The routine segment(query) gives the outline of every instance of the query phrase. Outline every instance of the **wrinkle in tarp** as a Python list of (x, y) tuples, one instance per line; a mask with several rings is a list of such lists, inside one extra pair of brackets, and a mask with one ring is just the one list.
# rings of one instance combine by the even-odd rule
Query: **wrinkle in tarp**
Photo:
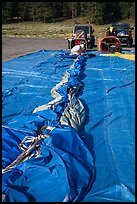
[[(51, 94), (55, 99), (44, 105), (36, 107), (32, 112), (24, 113), (24, 112), (14, 117), (6, 123), (6, 127), (3, 126), (5, 133), (3, 136), (3, 145), (7, 146), (9, 145), (13, 145), (13, 150), (18, 153), (10, 158), (7, 163), (6, 161), (8, 153), (3, 151), (3, 154), (4, 168), (16, 158), (19, 154), (18, 150), (19, 144), (16, 139), (18, 132), (15, 131), (19, 129), (24, 135), (24, 131), (32, 132), (30, 136), (35, 138), (37, 135), (39, 130), (47, 125), (56, 128), (51, 132), (50, 137), (40, 142), (41, 154), (37, 156), (35, 154), (28, 160), (23, 161), (20, 165), (20, 162), (16, 167), (12, 168), (10, 172), (6, 172), (4, 176), (3, 192), (6, 196), (3, 202), (17, 202), (21, 201), (25, 202), (54, 201), (81, 201), (91, 188), (94, 178), (94, 170), (93, 159), (91, 154), (79, 136), (77, 131), (83, 123), (85, 115), (84, 111), (84, 107), (77, 98), (73, 99), (74, 96), (78, 91), (81, 78), (79, 77), (80, 72), (84, 67), (82, 63), (86, 59), (83, 57), (78, 57), (70, 68), (76, 70), (76, 75), (71, 75), (66, 73), (62, 81), (56, 85), (56, 89), (51, 91)], [(71, 112), (66, 116), (67, 120), (64, 125), (64, 119), (60, 120), (60, 119), (65, 108), (69, 106), (71, 107)], [(14, 139), (14, 145), (11, 144), (10, 137), (11, 133), (9, 128), (13, 128), (16, 133)], [(41, 62), (43, 63), (38, 63), (38, 68), (43, 66), (47, 63)], [(69, 103), (70, 100), (72, 105), (73, 100), (77, 108), (71, 106)], [(71, 90), (67, 91), (71, 86)], [(82, 108), (83, 111), (78, 111)], [(67, 80), (64, 81), (65, 76)], [(71, 95), (71, 100), (70, 99), (69, 95)], [(73, 120), (75, 122), (69, 122)], [(8, 140), (6, 139), (8, 134)], [(43, 133), (45, 134), (46, 129)], [(36, 64), (34, 68), (36, 69)], [(45, 189), (50, 189), (45, 191)]]
[[(5, 202), (9, 201), (13, 202), (22, 201), (31, 202), (44, 201), (59, 201), (72, 199), (73, 202), (77, 201), (88, 202), (135, 202), (135, 136), (134, 132), (135, 128), (135, 62), (124, 58), (124, 51), (123, 58), (116, 56), (101, 56), (99, 52), (92, 51), (96, 56), (95, 57), (85, 56), (84, 69), (79, 73), (79, 62), (77, 65), (77, 70), (73, 69), (74, 58), (66, 54), (64, 56), (64, 51), (47, 51), (43, 50), (38, 52), (29, 54), (3, 63), (2, 79), (2, 106), (3, 104), (2, 114), (3, 123), (2, 140), (3, 144), (2, 149), (3, 168), (18, 156), (22, 152), (18, 149), (18, 145), (26, 135), (37, 136), (37, 132), (40, 127), (46, 125), (57, 126), (51, 133), (51, 136), (41, 143), (42, 151), (42, 156), (36, 159), (33, 157), (25, 162), (26, 165), (21, 164), (11, 172), (4, 174), (2, 182), (3, 186), (3, 190), (7, 195)], [(84, 108), (85, 117), (80, 121), (84, 123), (81, 129), (76, 129), (70, 126), (71, 122), (64, 117), (62, 125), (58, 123), (63, 114), (68, 117), (69, 112), (63, 112), (67, 109), (68, 97), (64, 97), (68, 80), (65, 81), (65, 88), (61, 91), (56, 87), (65, 77), (71, 76), (78, 76), (77, 80), (69, 81), (69, 85), (77, 85), (73, 97), (81, 101)], [(38, 177), (45, 178), (44, 183)], [(70, 168), (73, 163), (74, 172)], [(57, 140), (56, 134), (62, 140)], [(65, 164), (65, 158), (67, 162), (67, 168)], [(62, 158), (58, 155), (65, 155)], [(69, 168), (69, 175), (66, 169)], [(77, 177), (82, 179), (77, 181)], [(62, 149), (58, 148), (62, 145)], [(54, 185), (50, 185), (53, 181)], [(85, 182), (89, 180), (88, 184)], [(33, 182), (34, 180), (39, 182)]]

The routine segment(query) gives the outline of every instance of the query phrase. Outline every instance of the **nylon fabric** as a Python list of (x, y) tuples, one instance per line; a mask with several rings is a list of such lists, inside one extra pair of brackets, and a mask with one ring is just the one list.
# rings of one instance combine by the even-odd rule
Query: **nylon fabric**
[[(7, 195), (3, 202), (49, 202), (53, 201), (57, 202), (61, 202), (66, 198), (66, 202), (135, 202), (135, 122), (135, 61), (126, 59), (117, 56), (101, 56), (102, 53), (95, 51), (87, 51), (87, 55), (76, 60), (78, 56), (70, 55), (61, 50), (43, 50), (2, 63), (2, 122), (3, 126), (2, 131), (2, 164), (3, 168), (12, 162), (21, 152), (18, 146), (25, 136), (28, 135), (36, 137), (39, 129), (43, 126), (47, 125), (55, 127), (50, 136), (40, 143), (42, 153), (38, 158), (33, 157), (19, 165), (11, 171), (2, 176), (2, 191)], [(132, 53), (122, 51), (123, 55)], [(95, 54), (94, 57), (89, 54)]]
[[(77, 80), (77, 75), (73, 76), (69, 74), (65, 74), (68, 79), (60, 83), (59, 83), (54, 92), (52, 88), (51, 94), (55, 97), (59, 98), (51, 106), (51, 102), (36, 108), (31, 111), (28, 108), (28, 113), (22, 113), (17, 115), (7, 122), (8, 128), (16, 128), (23, 132), (26, 131), (31, 131), (33, 136), (37, 136), (40, 129), (46, 125), (56, 128), (51, 133), (49, 138), (47, 138), (39, 144), (41, 149), (41, 155), (35, 156), (34, 151), (30, 159), (19, 164), (9, 172), (5, 173), (7, 177), (4, 181), (4, 188), (3, 192), (6, 196), (3, 202), (17, 202), (22, 201), (26, 202), (53, 201), (63, 201), (67, 197), (67, 201), (81, 201), (91, 188), (94, 178), (94, 168), (92, 156), (83, 142), (74, 128), (68, 124), (60, 124), (60, 118), (64, 110), (69, 104), (69, 97), (68, 88), (71, 87), (71, 91), (72, 97), (78, 91), (80, 78)], [(76, 67), (74, 62), (70, 69), (79, 69), (79, 73), (83, 66), (83, 61), (85, 61), (85, 57), (80, 57), (76, 59)], [(81, 112), (78, 112), (76, 116), (74, 114), (73, 118), (76, 127), (79, 128), (82, 124), (79, 118), (78, 122), (75, 117), (81, 118)], [(79, 99), (77, 105), (77, 109), (83, 108), (82, 102), (81, 104)], [(37, 65), (38, 68), (46, 64), (43, 62)], [(3, 158), (5, 158), (5, 153), (3, 150)], [(75, 111), (74, 107), (71, 107), (72, 111)], [(42, 134), (46, 134), (45, 129)], [(16, 179), (9, 180), (13, 177)], [(11, 162), (15, 159), (11, 158)], [(49, 191), (45, 191), (48, 187)], [(71, 112), (70, 114), (68, 121), (71, 116)], [(76, 96), (74, 102), (76, 103)], [(59, 161), (61, 160), (64, 165)], [(51, 166), (50, 163), (54, 163)], [(58, 61), (60, 62), (64, 59)], [(36, 65), (34, 67), (36, 70)], [(50, 160), (49, 155), (51, 155)], [(3, 178), (5, 179), (5, 174)], [(77, 178), (74, 176), (77, 175)], [(13, 149), (14, 151), (14, 144)]]

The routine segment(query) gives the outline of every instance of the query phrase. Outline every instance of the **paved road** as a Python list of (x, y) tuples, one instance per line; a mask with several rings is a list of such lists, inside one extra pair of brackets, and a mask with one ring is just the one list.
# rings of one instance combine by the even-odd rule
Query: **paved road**
[(32, 38), (33, 39), (27, 38), (3, 38), (2, 41), (2, 62), (15, 58), (19, 56), (25, 55), (25, 54), (34, 52), (36, 51), (45, 49), (46, 50), (67, 50), (67, 40), (63, 39), (45, 39), (47, 38), (42, 39), (38, 39)]
[[(30, 53), (41, 50), (45, 49), (46, 50), (66, 50), (68, 49), (67, 40), (63, 39), (50, 39), (42, 38), (44, 39), (34, 38), (14, 38), (4, 37), (6, 38), (2, 38), (2, 62), (7, 61), (11, 59), (15, 58), (19, 56), (26, 55), (24, 54)], [(131, 48), (129, 49), (135, 50), (135, 47)]]

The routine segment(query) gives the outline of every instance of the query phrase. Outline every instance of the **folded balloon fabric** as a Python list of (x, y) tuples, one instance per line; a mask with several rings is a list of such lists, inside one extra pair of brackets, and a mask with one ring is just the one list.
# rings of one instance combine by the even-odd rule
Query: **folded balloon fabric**
[[(91, 189), (95, 178), (93, 157), (79, 134), (84, 125), (86, 115), (84, 106), (78, 96), (78, 94), (82, 86), (82, 81), (84, 77), (84, 69), (86, 61), (86, 57), (82, 56), (74, 56), (62, 55), (61, 57), (67, 57), (74, 61), (61, 80), (51, 91), (51, 96), (54, 98), (49, 103), (37, 106), (30, 112), (22, 112), (15, 117), (11, 118), (2, 128), (2, 166), (3, 170), (2, 181), (2, 192), (4, 197), (3, 202), (80, 202)], [(25, 153), (29, 150), (28, 154)]]

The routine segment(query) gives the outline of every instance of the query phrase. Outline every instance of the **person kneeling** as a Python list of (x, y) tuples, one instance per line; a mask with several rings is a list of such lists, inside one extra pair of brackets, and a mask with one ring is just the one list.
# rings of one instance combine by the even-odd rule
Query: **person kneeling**
[(84, 53), (83, 54), (84, 48), (84, 44), (78, 44), (80, 45), (75, 45), (71, 50), (71, 54), (70, 52), (71, 55), (75, 54), (79, 55), (83, 55)]

